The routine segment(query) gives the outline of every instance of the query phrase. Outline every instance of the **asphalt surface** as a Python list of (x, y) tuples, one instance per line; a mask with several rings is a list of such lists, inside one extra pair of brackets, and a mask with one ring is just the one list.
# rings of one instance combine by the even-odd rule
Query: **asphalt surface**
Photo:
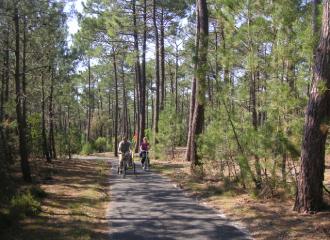
[(110, 240), (180, 240), (184, 239), (197, 240), (217, 239), (221, 240), (226, 239), (252, 239), (246, 234), (236, 227), (214, 210), (200, 204), (195, 200), (185, 195), (183, 191), (175, 187), (173, 183), (168, 179), (150, 171), (146, 172), (141, 169), (141, 165), (137, 163), (137, 173), (135, 176), (132, 171), (128, 171), (125, 178), (117, 175), (117, 160), (111, 160), (112, 166), (112, 172), (110, 180), (111, 188), (111, 200), (108, 215), (110, 222)]

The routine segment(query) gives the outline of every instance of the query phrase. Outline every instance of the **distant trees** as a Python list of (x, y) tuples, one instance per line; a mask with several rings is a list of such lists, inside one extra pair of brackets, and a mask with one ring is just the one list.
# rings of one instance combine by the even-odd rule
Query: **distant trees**
[[(54, 78), (57, 78), (57, 84), (61, 83), (62, 74), (65, 67), (64, 61), (66, 48), (65, 42), (66, 34), (63, 27), (65, 23), (64, 5), (60, 3), (44, 2), (36, 5), (34, 1), (5, 1), (1, 1), (0, 16), (0, 28), (2, 33), (0, 37), (1, 92), (0, 113), (0, 142), (5, 154), (0, 161), (10, 163), (19, 155), (21, 164), (22, 174), (25, 181), (31, 182), (31, 170), (29, 162), (35, 157), (44, 157), (49, 161), (57, 156), (55, 148), (56, 143), (55, 136), (62, 128), (57, 124), (57, 131), (54, 130), (54, 104), (58, 110), (62, 102), (61, 98), (54, 99), (54, 92), (59, 90), (56, 85)], [(65, 75), (67, 80), (69, 75), (66, 71)], [(62, 114), (57, 110), (57, 114)]]

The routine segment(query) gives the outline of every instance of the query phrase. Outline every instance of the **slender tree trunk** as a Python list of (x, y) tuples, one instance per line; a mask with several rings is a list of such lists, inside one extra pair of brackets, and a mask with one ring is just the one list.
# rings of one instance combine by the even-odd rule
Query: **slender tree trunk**
[(115, 115), (114, 132), (115, 137), (114, 146), (114, 154), (117, 158), (118, 156), (118, 121), (119, 109), (118, 85), (117, 67), (116, 58), (116, 54), (114, 48), (113, 50), (113, 65), (114, 69), (115, 87)]
[(92, 114), (91, 112), (92, 104), (91, 83), (91, 73), (90, 58), (88, 58), (88, 115), (87, 132), (87, 142), (90, 142), (91, 138), (90, 139), (91, 123)]
[(42, 108), (42, 134), (43, 150), (43, 154), (47, 161), (47, 162), (51, 162), (51, 158), (49, 152), (49, 150), (47, 142), (46, 127), (45, 110), (45, 87), (44, 73), (42, 73), (41, 76), (42, 97), (42, 104), (41, 102)]
[(154, 97), (155, 98), (154, 94), (152, 90), (153, 85), (153, 81), (151, 78), (150, 85), (151, 93), (150, 91), (151, 105), (151, 129), (154, 129), (155, 118), (154, 107), (155, 109), (154, 99), (155, 101)]
[(67, 107), (67, 136), (68, 152), (68, 156), (70, 160), (72, 158), (71, 154), (72, 155), (71, 147), (70, 132), (70, 126), (71, 128), (70, 121), (70, 103)]
[(134, 34), (134, 46), (136, 58), (135, 69), (136, 76), (138, 101), (138, 119), (137, 124), (138, 122), (137, 129), (138, 134), (137, 137), (137, 142), (135, 146), (135, 152), (138, 152), (139, 145), (141, 140), (141, 138), (144, 134), (145, 122), (145, 94), (144, 96), (145, 88), (145, 84), (144, 86), (145, 78), (145, 53), (146, 49), (145, 44), (146, 33), (145, 32), (146, 30), (144, 29), (144, 37), (143, 50), (144, 57), (143, 55), (144, 66), (141, 67), (144, 68), (141, 75), (141, 68), (139, 52), (139, 41), (138, 36), (137, 21), (136, 4), (136, 0), (132, 0), (133, 6), (133, 12)]
[(6, 139), (5, 130), (3, 127), (3, 122), (5, 113), (4, 110), (5, 95), (6, 81), (6, 51), (4, 51), (4, 70), (2, 71), (1, 86), (1, 90), (0, 95), (1, 93), (0, 104), (0, 152), (0, 162), (6, 163), (8, 162), (8, 158), (11, 156), (8, 148), (8, 139)]
[[(0, 125), (1, 125), (3, 120), (4, 114), (4, 105), (5, 99), (4, 101), (5, 95), (5, 71), (4, 69), (1, 73), (1, 81), (0, 102)], [(4, 56), (4, 62), (6, 61)], [(5, 70), (5, 62), (4, 64), (4, 68)]]
[(178, 100), (178, 74), (179, 68), (178, 64), (179, 54), (178, 44), (176, 43), (175, 61), (175, 106), (176, 114), (178, 114), (178, 103), (179, 105)]
[(287, 176), (286, 172), (287, 158), (287, 154), (285, 153), (283, 153), (282, 156), (281, 172), (282, 174), (282, 182), (285, 187), (286, 183), (286, 178), (287, 180), (286, 174)]
[(133, 113), (134, 111), (133, 118), (133, 129), (134, 135), (136, 134), (137, 116), (138, 112), (137, 114), (137, 92), (136, 81), (134, 81), (133, 88), (134, 86), (133, 97), (133, 107), (134, 105)]
[(220, 90), (219, 77), (219, 62), (218, 58), (219, 59), (218, 55), (219, 41), (219, 35), (217, 31), (217, 25), (214, 26), (215, 36), (215, 75), (214, 79), (215, 77), (216, 90)]
[(199, 39), (197, 58), (197, 64), (195, 76), (196, 76), (196, 97), (193, 116), (192, 117), (190, 152), (191, 168), (193, 172), (196, 166), (200, 165), (199, 159), (197, 153), (197, 140), (199, 136), (203, 131), (204, 119), (204, 108), (206, 101), (205, 97), (206, 85), (207, 62), (208, 48), (208, 30), (209, 26), (208, 21), (208, 13), (207, 4), (206, 0), (197, 0), (196, 2), (199, 24), (199, 34), (198, 41)]
[(161, 7), (160, 22), (160, 51), (160, 71), (161, 69), (160, 76), (160, 110), (161, 112), (164, 108), (165, 104), (165, 90), (166, 92), (165, 85), (165, 45), (164, 40), (165, 36), (164, 17), (164, 9), (165, 8)]
[(157, 143), (158, 125), (159, 120), (160, 102), (160, 74), (159, 57), (160, 53), (159, 52), (159, 39), (157, 22), (156, 9), (156, 0), (153, 0), (153, 22), (154, 26), (155, 42), (156, 43), (155, 50), (156, 59), (155, 60), (156, 64), (155, 68), (155, 72), (156, 78), (155, 76), (156, 82), (156, 93), (154, 111), (154, 122), (153, 126), (154, 130), (154, 142)]
[[(26, 97), (25, 95), (24, 88), (25, 82), (21, 84), (20, 73), (20, 36), (19, 17), (18, 8), (15, 8), (14, 18), (15, 28), (15, 74), (16, 96), (16, 110), (18, 127), (19, 137), (19, 143), (21, 162), (21, 166), (23, 177), (26, 182), (31, 182), (31, 176), (29, 162), (28, 158), (29, 158), (27, 143), (26, 128), (27, 124), (26, 123), (26, 119), (24, 114), (25, 102), (24, 98)], [(25, 58), (25, 53), (24, 56)]]
[(323, 6), (323, 15), (320, 42), (316, 52), (314, 70), (314, 77), (312, 82), (312, 86), (306, 112), (305, 117), (304, 135), (303, 137), (301, 155), (301, 164), (296, 199), (294, 209), (299, 212), (310, 212), (320, 210), (323, 206), (323, 185), (325, 166), (325, 146), (328, 130), (327, 120), (330, 116), (330, 92), (326, 90), (330, 88), (330, 29), (330, 0), (325, 0)]
[(196, 12), (197, 10), (196, 16), (196, 20), (197, 24), (196, 29), (195, 43), (194, 70), (195, 74), (192, 81), (191, 90), (191, 95), (189, 112), (188, 129), (187, 148), (185, 157), (186, 161), (191, 161), (191, 152), (192, 140), (191, 142), (192, 136), (192, 125), (195, 107), (196, 95), (196, 76), (198, 60), (198, 55), (200, 40), (199, 42), (200, 34), (200, 24), (199, 13), (199, 9), (197, 6)]
[(143, 11), (143, 35), (142, 56), (142, 64), (141, 73), (142, 71), (141, 77), (140, 98), (140, 140), (145, 136), (146, 118), (146, 54), (147, 48), (146, 50), (147, 32), (147, 0), (144, 0)]
[(124, 66), (124, 62), (122, 62), (122, 79), (123, 97), (123, 113), (122, 111), (123, 120), (121, 122), (123, 126), (123, 130), (122, 135), (128, 137), (129, 137), (129, 131), (128, 126), (129, 128), (128, 121), (128, 110), (127, 97), (126, 90), (125, 79)]
[(57, 157), (55, 144), (54, 127), (54, 118), (53, 101), (54, 83), (54, 69), (52, 66), (51, 77), (50, 93), (49, 98), (49, 141), (49, 145), (48, 145), (50, 149), (49, 151), (51, 158), (52, 158), (56, 159)]
[(111, 88), (109, 85), (108, 92), (108, 117), (109, 121), (111, 118), (111, 126), (108, 127), (108, 137), (110, 140), (112, 144), (112, 129), (111, 129), (113, 125), (112, 122), (113, 122), (112, 113), (111, 106), (112, 108), (111, 95)]
[(6, 48), (4, 56), (4, 102), (7, 102), (9, 97), (9, 89), (10, 71), (10, 58), (9, 33), (9, 29), (7, 29), (6, 33), (5, 42), (5, 46)]
[[(250, 75), (250, 102), (251, 102), (250, 106), (252, 114), (252, 125), (255, 131), (257, 132), (258, 130), (258, 117), (257, 110), (256, 91), (256, 77), (254, 72), (251, 72)], [(256, 154), (254, 154), (255, 162), (256, 178), (257, 176), (256, 188), (259, 189), (261, 188), (261, 169), (259, 156)]]
[[(258, 130), (258, 124), (257, 103), (257, 94), (256, 81), (257, 71), (254, 66), (254, 62), (251, 63), (252, 66), (249, 73), (250, 77), (250, 108), (252, 115), (252, 125), (256, 133)], [(254, 48), (250, 24), (252, 24), (251, 23), (250, 0), (248, 0), (248, 17), (247, 21), (248, 27), (248, 40), (249, 50), (251, 54), (254, 54), (255, 50)], [(254, 154), (255, 162), (256, 180), (255, 184), (256, 189), (260, 189), (261, 187), (261, 169), (259, 156), (256, 154)], [(254, 55), (251, 60), (252, 61), (254, 61)]]

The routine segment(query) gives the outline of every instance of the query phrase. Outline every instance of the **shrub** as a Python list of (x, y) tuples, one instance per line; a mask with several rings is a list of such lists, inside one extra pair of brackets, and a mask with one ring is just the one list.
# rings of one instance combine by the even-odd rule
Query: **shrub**
[(87, 142), (87, 143), (84, 144), (82, 148), (81, 153), (83, 155), (89, 155), (93, 153), (93, 148), (91, 144)]
[(107, 139), (104, 137), (99, 137), (95, 142), (95, 149), (99, 152), (105, 152), (107, 149)]
[(156, 151), (156, 157), (166, 156), (170, 156), (174, 157), (174, 153), (175, 147), (181, 145), (181, 138), (184, 134), (183, 122), (179, 119), (175, 111), (175, 108), (171, 106), (167, 106), (164, 110), (160, 115), (159, 124), (159, 131), (157, 137), (158, 143), (155, 149)]
[(41, 120), (42, 121), (40, 113), (34, 113), (29, 116), (27, 121), (29, 126), (29, 128), (30, 148), (31, 153), (35, 154), (37, 156), (42, 156), (42, 151), (43, 153), (42, 146), (42, 130), (41, 126), (42, 124)]
[(34, 216), (38, 214), (41, 210), (41, 206), (39, 201), (36, 200), (33, 196), (29, 190), (28, 192), (22, 193), (15, 196), (11, 199), (10, 206), (10, 211), (9, 213), (11, 217), (11, 219), (16, 219), (23, 218), (27, 216)]

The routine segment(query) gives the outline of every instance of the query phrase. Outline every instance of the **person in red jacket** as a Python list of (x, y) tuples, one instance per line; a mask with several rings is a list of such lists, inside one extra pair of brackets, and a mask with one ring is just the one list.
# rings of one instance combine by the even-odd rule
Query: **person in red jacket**
[(148, 152), (150, 148), (150, 145), (146, 137), (144, 137), (142, 142), (140, 146), (140, 153), (141, 163), (143, 167), (144, 165), (144, 163), (147, 157)]

